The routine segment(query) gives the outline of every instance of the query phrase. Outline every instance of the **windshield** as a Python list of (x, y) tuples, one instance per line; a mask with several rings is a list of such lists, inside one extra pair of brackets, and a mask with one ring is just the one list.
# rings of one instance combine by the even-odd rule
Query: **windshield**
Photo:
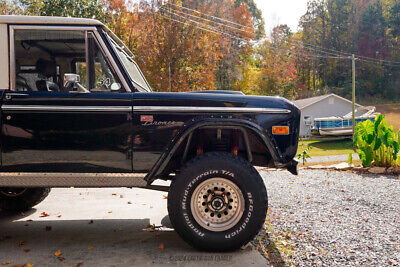
[(141, 91), (146, 91), (150, 92), (152, 91), (148, 83), (145, 78), (136, 62), (134, 61), (132, 56), (128, 55), (121, 46), (119, 46), (115, 40), (107, 34), (107, 36), (115, 50), (117, 54), (129, 75), (131, 80), (133, 83), (135, 87), (139, 87), (138, 89)]

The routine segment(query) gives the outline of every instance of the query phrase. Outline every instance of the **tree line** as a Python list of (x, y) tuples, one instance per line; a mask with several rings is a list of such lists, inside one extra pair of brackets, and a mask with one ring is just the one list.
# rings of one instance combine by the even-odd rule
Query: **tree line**
[(310, 0), (307, 5), (307, 12), (300, 18), (298, 31), (294, 32), (286, 25), (278, 25), (266, 35), (261, 12), (252, 0), (139, 0), (0, 0), (0, 14), (83, 17), (98, 19), (110, 28), (126, 45), (135, 55), (135, 59), (155, 91), (232, 90), (239, 90), (248, 94), (269, 95), (278, 95), (293, 99), (333, 92), (346, 97), (351, 96), (351, 63), (350, 56), (353, 52), (357, 58), (357, 96), (368, 102), (387, 99), (393, 100), (400, 98), (400, 0)]

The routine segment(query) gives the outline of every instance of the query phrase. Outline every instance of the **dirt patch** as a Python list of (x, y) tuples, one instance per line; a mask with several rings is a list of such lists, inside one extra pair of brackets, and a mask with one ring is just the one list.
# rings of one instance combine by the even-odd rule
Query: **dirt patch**
[(398, 103), (394, 103), (390, 104), (383, 104), (375, 105), (377, 110), (377, 112), (379, 112), (385, 115), (385, 119), (386, 119), (389, 125), (393, 125), (394, 128), (397, 132), (400, 128), (400, 104)]

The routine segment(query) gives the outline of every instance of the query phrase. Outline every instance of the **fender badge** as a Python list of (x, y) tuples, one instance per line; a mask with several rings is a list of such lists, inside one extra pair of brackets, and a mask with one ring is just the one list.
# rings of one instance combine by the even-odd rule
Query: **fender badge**
[(140, 121), (143, 122), (153, 122), (153, 115), (141, 115), (140, 117)]

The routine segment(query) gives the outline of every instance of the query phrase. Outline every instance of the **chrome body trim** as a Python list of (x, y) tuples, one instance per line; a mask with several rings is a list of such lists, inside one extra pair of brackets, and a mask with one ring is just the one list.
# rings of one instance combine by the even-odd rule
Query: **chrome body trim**
[(83, 111), (96, 112), (132, 112), (132, 106), (57, 106), (35, 105), (8, 105), (6, 104), (1, 107), (3, 111), (44, 111), (67, 112), (79, 112)]
[[(292, 111), (286, 109), (270, 108), (241, 107), (197, 107), (175, 106), (134, 106), (133, 109), (134, 112), (180, 112), (197, 113), (201, 112), (218, 113), (260, 113), (283, 114), (287, 114)], [(98, 112), (104, 111), (125, 112), (132, 111), (132, 106), (64, 106), (30, 105), (12, 105), (6, 104), (2, 106), (2, 110), (9, 111), (100, 111)]]
[(288, 109), (272, 108), (268, 108), (246, 107), (199, 107), (177, 106), (134, 106), (133, 109), (134, 112), (185, 112), (196, 113), (200, 112), (221, 113), (264, 113), (283, 114), (287, 114), (292, 112)]

